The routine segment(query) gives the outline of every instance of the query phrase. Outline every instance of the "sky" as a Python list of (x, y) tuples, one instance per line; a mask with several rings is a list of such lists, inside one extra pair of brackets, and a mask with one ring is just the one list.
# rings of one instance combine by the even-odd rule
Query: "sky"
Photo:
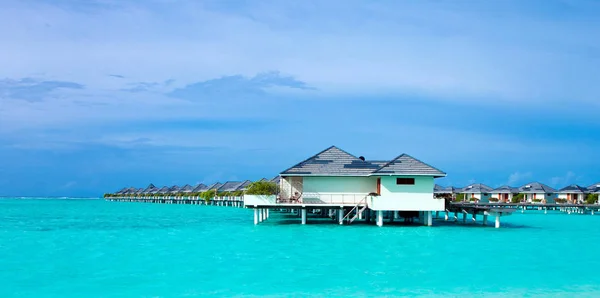
[(405, 152), (446, 172), (448, 176), (435, 181), (442, 185), (464, 186), (476, 182), (495, 187), (508, 184), (516, 187), (536, 180), (556, 188), (571, 184), (589, 185), (600, 181), (600, 1), (542, 0), (468, 1), (252, 0), (197, 1), (193, 0), (53, 0), (2, 0), (0, 10), (0, 196), (97, 196), (129, 186), (177, 185), (272, 178), (285, 169), (332, 145), (368, 159), (388, 160)]

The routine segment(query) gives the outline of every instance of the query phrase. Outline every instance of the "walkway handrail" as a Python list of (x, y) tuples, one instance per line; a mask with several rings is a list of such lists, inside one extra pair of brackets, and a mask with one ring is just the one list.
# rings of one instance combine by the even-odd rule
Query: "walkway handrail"
[(350, 215), (351, 215), (354, 210), (358, 209), (359, 206), (364, 203), (365, 205), (366, 203), (367, 197), (370, 195), (365, 195), (364, 198), (355, 205), (340, 221), (342, 222), (347, 219), (348, 219)]

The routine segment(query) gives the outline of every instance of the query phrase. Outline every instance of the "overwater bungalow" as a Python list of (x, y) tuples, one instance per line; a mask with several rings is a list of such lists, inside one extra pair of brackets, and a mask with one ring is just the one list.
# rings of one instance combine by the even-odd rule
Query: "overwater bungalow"
[(456, 195), (461, 188), (459, 188), (451, 186), (445, 187), (435, 184), (434, 187), (434, 195), (439, 198), (441, 198), (453, 200), (455, 199)]
[(423, 225), (432, 225), (432, 211), (445, 211), (445, 200), (434, 198), (434, 178), (445, 177), (445, 173), (407, 154), (403, 154), (392, 160), (384, 163), (370, 162), (363, 157), (357, 157), (336, 147), (332, 146), (280, 173), (280, 192), (278, 200), (273, 196), (244, 195), (245, 206), (255, 209), (255, 223), (259, 223), (263, 210), (285, 206), (289, 208), (298, 207), (302, 215), (302, 223), (306, 223), (306, 208), (318, 208), (336, 212), (337, 220), (342, 223), (347, 216), (351, 221), (360, 217), (363, 211), (375, 211), (377, 226), (383, 225), (384, 211), (391, 220), (397, 216), (411, 219), (417, 216)]
[(208, 188), (205, 184), (201, 183), (197, 185), (193, 188), (192, 192), (195, 193), (200, 193), (205, 191), (209, 189)]
[(150, 184), (149, 184), (147, 188), (144, 190), (142, 194), (147, 195), (153, 194), (156, 191), (158, 191), (158, 188), (154, 185), (152, 183)]
[(210, 185), (209, 185), (207, 190), (213, 190), (218, 191), (218, 189), (224, 184), (217, 182)]
[(531, 203), (537, 202), (544, 203), (554, 203), (557, 196), (557, 191), (553, 188), (544, 184), (537, 182), (532, 182), (519, 187), (519, 193), (524, 195), (524, 201)]
[(159, 189), (156, 193), (159, 195), (164, 195), (169, 193), (169, 187), (165, 186), (163, 186), (163, 187)]
[(173, 195), (179, 193), (180, 189), (180, 187), (176, 185), (174, 185), (170, 187), (168, 193)]
[(571, 185), (570, 185), (563, 188), (558, 191), (558, 198), (562, 200), (565, 200), (566, 202), (575, 204), (579, 203), (583, 203), (588, 192), (588, 188), (580, 186), (575, 184)]
[(188, 195), (192, 193), (194, 188), (191, 185), (187, 184), (185, 185), (184, 186), (180, 188), (179, 192), (184, 194)]
[(247, 191), (245, 190), (249, 187), (248, 186), (253, 182), (249, 180), (246, 180), (242, 182), (236, 190), (237, 191)]
[(464, 194), (465, 198), (464, 199), (465, 201), (484, 202), (489, 202), (490, 194), (493, 189), (487, 185), (479, 183), (475, 183), (467, 186), (463, 188), (458, 191), (459, 194)]
[(502, 202), (503, 203), (508, 203), (512, 202), (513, 197), (519, 193), (519, 192), (518, 188), (509, 186), (508, 185), (504, 185), (490, 191), (491, 196), (490, 201)]
[(237, 190), (237, 188), (244, 182), (238, 181), (228, 181), (223, 184), (217, 189), (217, 193), (229, 192), (233, 192)]
[(599, 194), (600, 192), (600, 182), (593, 184), (588, 187), (587, 188), (588, 193)]
[(129, 190), (127, 189), (129, 188), (125, 187), (115, 193), (115, 195), (123, 195)]

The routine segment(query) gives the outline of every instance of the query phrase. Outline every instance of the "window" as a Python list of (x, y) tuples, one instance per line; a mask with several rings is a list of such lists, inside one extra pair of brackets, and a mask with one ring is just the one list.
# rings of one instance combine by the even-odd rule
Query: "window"
[(415, 179), (413, 178), (397, 178), (396, 182), (398, 186), (399, 185), (414, 185), (415, 183)]

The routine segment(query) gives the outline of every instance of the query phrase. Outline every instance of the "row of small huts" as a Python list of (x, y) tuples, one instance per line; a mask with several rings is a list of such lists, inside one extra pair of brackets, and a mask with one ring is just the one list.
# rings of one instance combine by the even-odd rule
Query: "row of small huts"
[(532, 182), (519, 187), (513, 187), (506, 185), (497, 188), (493, 188), (481, 183), (472, 184), (461, 188), (449, 186), (445, 187), (439, 185), (435, 185), (434, 190), (434, 195), (449, 197), (456, 199), (458, 195), (461, 195), (465, 201), (490, 202), (512, 202), (514, 197), (519, 196), (519, 201), (532, 203), (536, 202), (551, 203), (557, 202), (580, 203), (584, 202), (589, 194), (595, 195), (597, 201), (597, 195), (600, 194), (600, 182), (586, 187), (574, 184), (562, 188), (558, 190), (540, 182)]
[[(200, 183), (194, 186), (187, 184), (183, 186), (174, 185), (170, 187), (166, 186), (160, 187), (156, 187), (153, 183), (144, 188), (126, 187), (112, 194), (108, 194), (109, 197), (132, 197), (155, 196), (190, 196), (209, 191), (214, 191), (218, 194), (223, 194), (225, 193), (231, 195), (235, 193), (243, 192), (253, 182), (249, 180), (243, 181), (228, 181), (224, 183), (217, 182), (209, 185), (207, 185)], [(258, 181), (265, 181), (279, 183), (279, 176), (270, 179), (263, 178)]]

